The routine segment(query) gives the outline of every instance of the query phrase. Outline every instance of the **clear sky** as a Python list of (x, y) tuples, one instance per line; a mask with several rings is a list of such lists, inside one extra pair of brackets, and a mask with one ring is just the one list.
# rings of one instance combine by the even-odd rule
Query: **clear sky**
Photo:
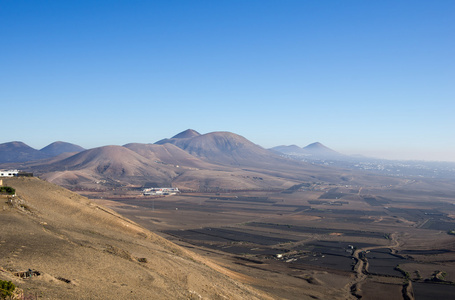
[(200, 132), (229, 131), (239, 134), (266, 148), (294, 144), (302, 146), (318, 141), (339, 152), (389, 158), (439, 160), (455, 160), (455, 1), (382, 1), (228, 0), (98, 1), (42, 1), (0, 0), (0, 103), (3, 111), (0, 142), (20, 141), (39, 149), (59, 139), (89, 148), (111, 144), (121, 145), (129, 142), (152, 143), (190, 128)]

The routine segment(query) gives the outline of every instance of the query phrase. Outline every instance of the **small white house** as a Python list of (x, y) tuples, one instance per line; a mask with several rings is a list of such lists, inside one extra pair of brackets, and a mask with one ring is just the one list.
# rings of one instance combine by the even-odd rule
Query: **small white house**
[(0, 177), (9, 177), (18, 176), (19, 171), (17, 170), (0, 170)]

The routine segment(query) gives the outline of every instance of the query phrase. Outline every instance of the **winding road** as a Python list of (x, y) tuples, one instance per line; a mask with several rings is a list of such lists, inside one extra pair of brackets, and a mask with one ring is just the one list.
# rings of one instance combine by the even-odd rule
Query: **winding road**
[[(391, 241), (391, 245), (387, 246), (378, 246), (366, 247), (357, 249), (353, 252), (352, 257), (356, 259), (356, 264), (353, 270), (355, 274), (354, 279), (345, 286), (345, 290), (349, 292), (351, 296), (349, 299), (358, 299), (363, 298), (361, 294), (360, 289), (361, 284), (366, 280), (368, 273), (368, 266), (369, 268), (368, 260), (360, 258), (361, 254), (362, 253), (376, 249), (387, 248), (393, 249), (399, 246), (399, 242), (397, 238), (397, 233), (390, 234)], [(407, 299), (414, 299), (414, 297), (407, 292)]]

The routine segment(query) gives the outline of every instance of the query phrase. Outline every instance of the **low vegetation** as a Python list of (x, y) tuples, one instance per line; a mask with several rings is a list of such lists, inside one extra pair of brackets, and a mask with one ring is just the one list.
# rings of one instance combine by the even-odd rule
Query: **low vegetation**
[(0, 193), (5, 193), (10, 195), (14, 195), (16, 192), (14, 188), (7, 186), (1, 186), (0, 189)]
[(402, 273), (406, 280), (409, 280), (410, 279), (410, 275), (409, 272), (408, 272), (403, 269), (402, 269), (400, 265), (397, 265), (394, 269), (400, 272), (401, 273)]
[(0, 280), (0, 299), (7, 299), (7, 298), (12, 296), (14, 291), (16, 287), (11, 281), (6, 281)]

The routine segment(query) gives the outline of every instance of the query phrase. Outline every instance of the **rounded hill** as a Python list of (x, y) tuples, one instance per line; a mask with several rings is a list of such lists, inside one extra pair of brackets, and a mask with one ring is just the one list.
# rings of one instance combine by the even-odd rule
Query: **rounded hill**
[(77, 145), (65, 142), (59, 141), (57, 141), (41, 149), (40, 152), (45, 154), (50, 157), (56, 156), (62, 154), (62, 153), (75, 152), (80, 152), (85, 150), (85, 149)]
[(172, 179), (177, 175), (173, 166), (165, 166), (147, 158), (125, 147), (119, 146), (104, 146), (102, 147), (86, 150), (67, 158), (53, 163), (46, 167), (47, 171), (43, 177), (57, 184), (68, 187), (83, 183), (90, 184), (100, 180), (119, 181), (124, 182), (124, 184), (142, 184), (148, 181), (152, 178), (156, 183), (169, 185)]
[(208, 161), (228, 165), (251, 165), (265, 160), (269, 160), (278, 156), (271, 152), (253, 143), (247, 139), (239, 135), (229, 132), (213, 132), (191, 138), (183, 139), (171, 139), (167, 141), (186, 151), (190, 154)]

